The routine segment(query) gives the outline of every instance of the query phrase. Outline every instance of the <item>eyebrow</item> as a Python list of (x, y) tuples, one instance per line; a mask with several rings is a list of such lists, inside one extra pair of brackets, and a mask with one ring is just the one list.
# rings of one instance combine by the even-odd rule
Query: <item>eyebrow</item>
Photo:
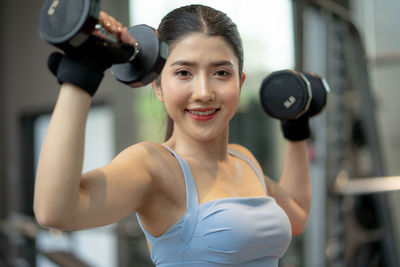
[[(196, 66), (197, 64), (197, 63), (189, 61), (183, 60), (179, 60), (174, 62), (169, 66), (177, 66), (175, 65), (184, 66)], [(221, 61), (212, 62), (211, 65), (215, 67), (222, 66), (228, 66), (233, 67), (233, 64), (229, 61), (225, 60), (221, 60)]]
[(193, 66), (197, 65), (196, 63), (184, 60), (180, 60), (176, 61), (171, 64), (170, 65), (170, 66), (174, 66), (178, 65), (183, 66)]

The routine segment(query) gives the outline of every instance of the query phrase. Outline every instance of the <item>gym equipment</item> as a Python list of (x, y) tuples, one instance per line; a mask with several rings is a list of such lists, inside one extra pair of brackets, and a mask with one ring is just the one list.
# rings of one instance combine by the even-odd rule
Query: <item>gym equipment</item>
[(334, 184), (333, 191), (338, 194), (345, 196), (363, 195), (370, 194), (385, 193), (400, 190), (400, 176), (392, 176), (372, 177), (352, 178), (348, 177), (348, 173), (344, 171), (341, 171), (336, 178)]
[(126, 63), (116, 64), (112, 65), (111, 70), (116, 79), (134, 88), (144, 86), (150, 83), (158, 77), (162, 70), (168, 55), (168, 45), (164, 42), (159, 40), (159, 37), (151, 27), (144, 25), (136, 25), (128, 29), (129, 33), (138, 41), (137, 52), (134, 59)]
[(98, 0), (78, 0), (72, 1), (46, 0), (42, 6), (40, 14), (39, 25), (39, 31), (42, 38), (49, 43), (61, 49), (68, 54), (82, 53), (82, 51), (89, 51), (94, 47), (101, 47), (107, 54), (98, 56), (107, 56), (113, 64), (111, 70), (116, 79), (134, 88), (146, 85), (154, 80), (160, 73), (165, 63), (168, 53), (168, 48), (167, 44), (160, 40), (156, 30), (146, 25), (137, 25), (129, 28), (128, 31), (137, 40), (137, 45), (133, 46), (129, 44), (121, 42), (117, 35), (109, 32), (98, 23), (98, 19), (100, 11), (100, 4)]
[(313, 116), (319, 113), (326, 104), (327, 94), (330, 90), (326, 81), (316, 75), (308, 73), (303, 73), (290, 70), (282, 70), (271, 73), (263, 81), (260, 90), (260, 98), (262, 106), (265, 112), (272, 117), (282, 120), (295, 120), (307, 112), (307, 117)]

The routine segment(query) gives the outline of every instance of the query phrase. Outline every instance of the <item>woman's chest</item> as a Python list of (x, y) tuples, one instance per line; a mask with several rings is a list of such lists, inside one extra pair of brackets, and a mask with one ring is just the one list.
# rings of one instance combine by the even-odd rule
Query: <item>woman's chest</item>
[(251, 197), (247, 198), (230, 198), (212, 201), (199, 205), (197, 221), (188, 247), (192, 250), (208, 254), (211, 258), (216, 256), (219, 260), (228, 259), (227, 263), (246, 261), (264, 257), (279, 257), (283, 255), (289, 245), (291, 237), (291, 228), (289, 220), (284, 211), (278, 206), (273, 198), (267, 197)]
[(262, 182), (261, 182), (260, 178), (252, 168), (248, 164), (244, 164), (240, 161), (236, 161), (228, 166), (225, 165), (221, 166), (209, 166), (196, 162), (190, 164), (194, 181), (200, 204), (217, 199), (233, 197), (251, 197), (266, 196), (266, 192)]

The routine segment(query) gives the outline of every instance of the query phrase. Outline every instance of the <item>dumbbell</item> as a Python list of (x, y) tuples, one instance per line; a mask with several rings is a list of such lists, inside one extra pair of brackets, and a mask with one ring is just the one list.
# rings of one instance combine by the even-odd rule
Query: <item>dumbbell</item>
[(98, 23), (98, 19), (100, 11), (100, 5), (98, 0), (75, 0), (71, 1), (51, 0), (45, 0), (40, 12), (39, 27), (39, 32), (42, 38), (49, 43), (63, 50), (67, 53), (73, 53), (84, 47), (88, 49), (95, 46), (99, 46), (105, 49), (112, 60), (112, 64), (111, 71), (116, 79), (134, 88), (143, 86), (148, 84), (158, 77), (161, 72), (168, 54), (168, 47), (166, 43), (160, 40), (156, 30), (149, 26), (143, 24), (130, 27), (127, 31), (137, 40), (137, 46), (135, 46), (121, 42), (117, 36), (109, 32)]
[(260, 89), (260, 98), (262, 106), (265, 112), (270, 116), (284, 121), (289, 120), (294, 120), (306, 113), (308, 117), (314, 116), (320, 112), (326, 104), (327, 98), (327, 94), (330, 90), (326, 80), (314, 74), (308, 73), (303, 73), (290, 70), (282, 70), (271, 73), (263, 80)]

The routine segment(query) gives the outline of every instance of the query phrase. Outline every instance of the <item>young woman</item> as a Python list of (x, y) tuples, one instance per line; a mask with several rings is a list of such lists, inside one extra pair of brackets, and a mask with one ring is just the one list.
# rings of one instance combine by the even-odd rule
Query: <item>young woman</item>
[[(108, 67), (100, 55), (65, 56), (60, 59), (54, 71), (62, 85), (43, 146), (38, 167), (35, 194), (34, 209), (38, 222), (45, 227), (75, 230), (112, 224), (135, 211), (147, 239), (152, 259), (156, 266), (274, 266), (278, 266), (278, 260), (285, 253), (292, 235), (301, 233), (305, 227), (310, 207), (310, 183), (305, 141), (288, 141), (281, 178), (277, 184), (263, 174), (261, 167), (251, 153), (244, 146), (228, 143), (229, 122), (237, 110), (242, 86), (245, 80), (243, 69), (243, 54), (241, 40), (235, 24), (223, 13), (205, 6), (193, 5), (176, 9), (165, 16), (158, 29), (160, 37), (169, 44), (169, 55), (160, 77), (153, 84), (157, 98), (164, 103), (169, 119), (169, 125), (166, 141), (162, 144), (147, 142), (139, 143), (125, 149), (107, 165), (82, 175), (82, 168), (85, 124), (94, 87), (100, 83), (103, 71)], [(118, 33), (125, 42), (135, 43), (134, 39), (112, 18), (102, 13), (101, 21), (109, 30)], [(84, 69), (86, 74), (100, 77), (96, 82), (87, 84), (84, 77), (77, 80), (75, 72), (77, 66)]]

